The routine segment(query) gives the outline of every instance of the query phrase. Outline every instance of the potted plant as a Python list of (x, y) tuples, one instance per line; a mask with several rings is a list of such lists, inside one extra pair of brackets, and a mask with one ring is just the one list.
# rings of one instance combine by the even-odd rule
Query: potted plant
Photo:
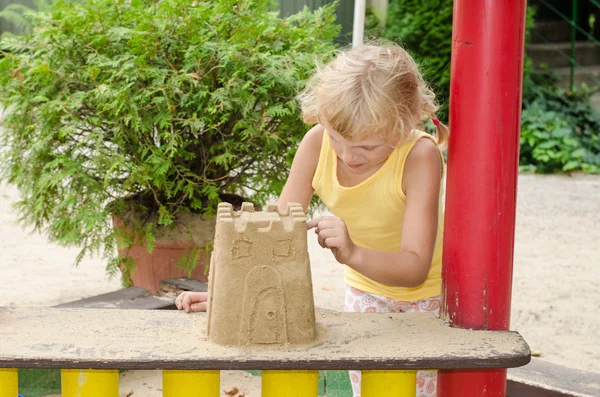
[[(152, 253), (157, 262), (178, 263), (188, 274), (205, 275), (206, 254), (210, 249), (214, 211), (219, 201), (238, 203), (247, 199), (259, 205), (281, 191), (294, 150), (307, 128), (302, 122), (294, 98), (312, 72), (316, 59), (330, 55), (339, 28), (334, 23), (334, 4), (280, 19), (269, 0), (93, 0), (67, 3), (61, 0), (47, 13), (36, 14), (32, 36), (4, 38), (0, 60), (0, 102), (4, 108), (0, 138), (1, 151), (0, 178), (17, 185), (22, 196), (16, 207), (23, 222), (47, 233), (52, 241), (81, 248), (77, 263), (87, 254), (102, 254), (108, 259), (107, 271), (114, 275), (120, 272), (127, 287), (142, 271), (144, 253)], [(140, 286), (156, 291), (158, 284)]]

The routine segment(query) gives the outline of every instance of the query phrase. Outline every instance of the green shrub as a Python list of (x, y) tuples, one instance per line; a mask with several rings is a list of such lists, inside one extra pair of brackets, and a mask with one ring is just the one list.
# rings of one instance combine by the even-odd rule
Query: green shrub
[[(422, 69), (425, 79), (429, 82), (437, 96), (440, 103), (439, 117), (446, 121), (448, 116), (450, 73), (452, 42), (453, 0), (391, 0), (388, 7), (385, 37), (407, 48), (419, 64)], [(526, 19), (526, 41), (529, 41), (529, 32), (534, 26), (535, 7), (528, 7)], [(531, 68), (531, 61), (526, 56), (525, 73)]]
[(384, 28), (383, 17), (380, 17), (377, 11), (374, 7), (366, 7), (365, 13), (364, 35), (366, 38), (375, 37), (373, 38), (383, 37), (385, 30)]
[[(525, 58), (523, 81), (523, 94), (521, 122), (520, 153), (520, 170), (542, 173), (567, 172), (581, 170), (588, 173), (600, 173), (600, 117), (593, 109), (590, 102), (591, 91), (580, 89), (574, 92), (564, 90), (558, 87), (556, 77), (549, 71), (536, 71), (529, 56)], [(533, 27), (536, 8), (530, 5), (527, 10), (526, 43), (529, 39), (530, 32)]]
[(9, 23), (12, 27), (12, 31), (6, 31), (2, 32), (2, 36), (9, 36), (15, 34), (31, 34), (32, 30), (32, 26), (29, 14), (34, 13), (38, 11), (43, 12), (49, 11), (56, 0), (31, 0), (32, 7), (22, 3), (10, 3), (0, 11), (0, 20), (3, 20)]
[(574, 92), (567, 91), (557, 87), (555, 79), (551, 75), (547, 76), (531, 73), (532, 84), (524, 95), (521, 127), (520, 166), (521, 170), (542, 173), (565, 172), (580, 170), (590, 173), (600, 173), (600, 119), (591, 106), (589, 98), (591, 93), (581, 90)]
[[(581, 170), (591, 173), (598, 173), (600, 164), (599, 154), (600, 150), (598, 131), (600, 131), (600, 119), (590, 106), (589, 93), (584, 91), (567, 92), (558, 88), (553, 78), (535, 71), (530, 58), (525, 55), (523, 78), (523, 103), (520, 158), (521, 169), (537, 172), (558, 172)], [(409, 50), (424, 70), (425, 77), (432, 85), (441, 103), (440, 118), (446, 119), (449, 89), (452, 28), (452, 0), (392, 0), (389, 4), (385, 37), (403, 45)], [(527, 10), (526, 20), (525, 41), (529, 42), (530, 32), (534, 26), (535, 8), (530, 6)]]
[[(6, 109), (2, 123), (0, 178), (18, 186), (22, 198), (16, 205), (23, 222), (47, 233), (53, 241), (82, 248), (77, 263), (86, 253), (101, 253), (110, 258), (110, 269), (115, 272), (119, 265), (111, 221), (112, 214), (141, 213), (157, 217), (156, 225), (170, 226), (178, 213), (188, 211), (211, 215), (225, 194), (247, 194), (257, 204), (279, 193), (286, 178), (293, 152), (307, 129), (299, 115), (295, 97), (313, 71), (315, 58), (329, 55), (339, 28), (334, 23), (335, 4), (310, 12), (306, 10), (284, 19), (279, 19), (269, 0), (90, 0), (82, 5), (58, 1), (49, 14), (38, 14), (33, 36), (4, 38), (2, 48), (9, 49), (0, 60), (0, 101)], [(152, 223), (138, 227), (150, 251), (154, 238)]]
[(385, 31), (385, 38), (393, 41), (401, 45), (411, 53), (421, 68), (425, 78), (432, 87), (437, 96), (441, 106), (438, 117), (447, 121), (450, 74), (451, 47), (452, 37), (452, 22), (453, 4), (452, 0), (391, 0), (388, 7)]

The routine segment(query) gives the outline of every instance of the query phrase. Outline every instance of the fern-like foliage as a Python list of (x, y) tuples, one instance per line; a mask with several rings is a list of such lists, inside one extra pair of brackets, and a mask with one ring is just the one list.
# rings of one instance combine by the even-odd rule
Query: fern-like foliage
[(34, 28), (30, 36), (4, 38), (1, 44), (0, 71), (0, 100), (5, 110), (2, 120), (0, 178), (18, 186), (22, 198), (16, 205), (23, 222), (45, 232), (53, 241), (82, 248), (82, 254), (102, 252), (114, 260), (115, 238), (112, 228), (112, 215), (147, 214), (135, 228), (150, 247), (153, 241), (148, 222), (163, 226), (172, 225), (181, 210), (211, 215), (224, 193), (248, 193), (257, 204), (280, 192), (295, 149), (307, 128), (300, 118), (295, 97), (313, 71), (316, 58), (327, 57), (334, 49), (333, 40), (339, 29), (334, 23), (335, 3), (312, 12), (307, 9), (282, 20), (268, 0), (89, 0), (79, 4), (58, 0), (49, 11), (33, 14)]

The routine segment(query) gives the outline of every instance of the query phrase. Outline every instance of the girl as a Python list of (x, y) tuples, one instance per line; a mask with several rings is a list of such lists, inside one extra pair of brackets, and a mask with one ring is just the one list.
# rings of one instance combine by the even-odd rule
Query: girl
[[(316, 125), (305, 135), (295, 156), (288, 179), (278, 201), (281, 211), (291, 202), (301, 203), (306, 211), (315, 192), (334, 216), (317, 217), (308, 222), (308, 229), (314, 229), (321, 247), (331, 250), (338, 262), (344, 265), (346, 283), (345, 310), (354, 312), (433, 312), (438, 316), (440, 305), (443, 219), (441, 201), (444, 164), (441, 151), (447, 139), (448, 129), (434, 116), (437, 109), (434, 95), (424, 81), (415, 62), (406, 51), (395, 45), (363, 45), (339, 54), (332, 62), (320, 68), (299, 97), (305, 122)], [(419, 371), (417, 377), (417, 396), (430, 397), (436, 395), (436, 372)], [(184, 293), (177, 298), (177, 307), (186, 310), (206, 310), (206, 294)], [(354, 396), (360, 396), (360, 372), (351, 370), (350, 374)], [(436, 127), (436, 139), (417, 128), (428, 118)]]

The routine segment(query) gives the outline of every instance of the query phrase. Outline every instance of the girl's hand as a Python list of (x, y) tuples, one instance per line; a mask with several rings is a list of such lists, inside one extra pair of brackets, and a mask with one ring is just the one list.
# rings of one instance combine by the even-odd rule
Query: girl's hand
[(330, 249), (339, 263), (344, 264), (348, 264), (351, 260), (352, 256), (356, 253), (357, 247), (352, 241), (348, 233), (345, 223), (341, 218), (332, 216), (325, 216), (310, 220), (307, 224), (307, 230), (315, 228), (315, 232), (318, 236), (318, 241), (321, 247)]
[(177, 297), (175, 302), (176, 306), (179, 310), (185, 310), (186, 314), (191, 311), (196, 312), (205, 312), (207, 309), (207, 300), (208, 296), (206, 292), (198, 292), (184, 291)]

